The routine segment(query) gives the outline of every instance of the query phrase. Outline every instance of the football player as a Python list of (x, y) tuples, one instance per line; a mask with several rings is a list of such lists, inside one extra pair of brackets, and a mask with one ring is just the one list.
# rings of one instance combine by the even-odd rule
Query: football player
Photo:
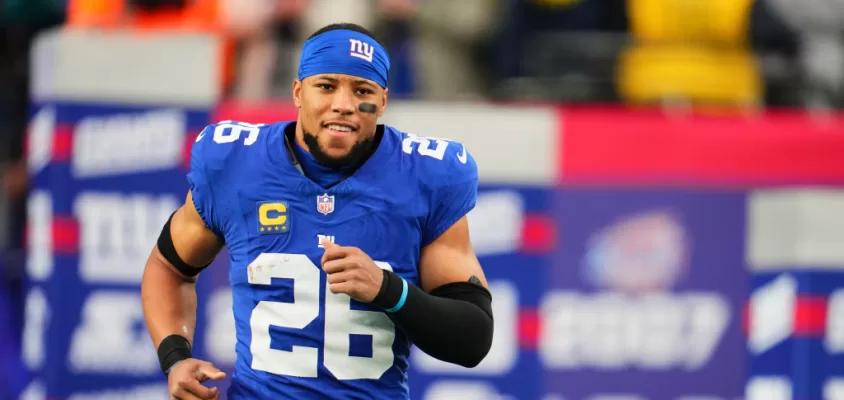
[(208, 362), (192, 358), (192, 346), (196, 316), (195, 279), (225, 245), (229, 249), (237, 361), (228, 394), (230, 399), (409, 399), (407, 371), (411, 343), (436, 359), (472, 368), (482, 361), (490, 349), (493, 333), (492, 299), (482, 270), (470, 242), (467, 215), (477, 201), (478, 171), (474, 160), (461, 143), (416, 136), (376, 122), (387, 107), (390, 60), (383, 46), (362, 26), (337, 23), (321, 29), (304, 43), (293, 98), (299, 111), (297, 120), (260, 125), (227, 121), (205, 127), (193, 145), (186, 202), (169, 218), (145, 267), (142, 290), (145, 319), (169, 383), (171, 398), (186, 400), (217, 398), (218, 392), (201, 384), (208, 379), (221, 379), (226, 375)]

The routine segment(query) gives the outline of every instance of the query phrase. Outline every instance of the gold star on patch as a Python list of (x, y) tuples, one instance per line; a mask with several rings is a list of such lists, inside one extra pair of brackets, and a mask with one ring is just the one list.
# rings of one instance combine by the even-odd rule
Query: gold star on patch
[(287, 226), (284, 226), (283, 225), (282, 230), (286, 231), (288, 229)]
[(262, 226), (260, 229), (261, 232), (264, 232), (265, 230), (264, 226), (263, 228)]
[(276, 225), (275, 230), (278, 231), (279, 229), (278, 225), (277, 227)]

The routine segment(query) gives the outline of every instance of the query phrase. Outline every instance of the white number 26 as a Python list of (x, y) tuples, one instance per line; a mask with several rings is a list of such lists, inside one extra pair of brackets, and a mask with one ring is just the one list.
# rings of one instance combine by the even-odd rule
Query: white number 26
[[(324, 303), (320, 295), (320, 270), (305, 254), (264, 253), (257, 257), (248, 268), (248, 283), (255, 285), (270, 285), (273, 278), (293, 279), (293, 297), (295, 301), (291, 303), (268, 301), (260, 301), (252, 312), (250, 323), (252, 338), (250, 349), (253, 357), (252, 368), (280, 375), (317, 378), (318, 366), (318, 349), (314, 347), (293, 345), (290, 351), (271, 349), (270, 326), (303, 329), (320, 315), (320, 308), (324, 307), (325, 328), (323, 345), (324, 355), (323, 365), (339, 380), (365, 379), (377, 379), (392, 366), (394, 357), (392, 347), (395, 337), (395, 327), (391, 320), (382, 312), (352, 310), (349, 295), (331, 293), (326, 282)], [(372, 357), (349, 356), (351, 334), (371, 336), (372, 340)], [(388, 263), (376, 262), (382, 269), (393, 270)]]

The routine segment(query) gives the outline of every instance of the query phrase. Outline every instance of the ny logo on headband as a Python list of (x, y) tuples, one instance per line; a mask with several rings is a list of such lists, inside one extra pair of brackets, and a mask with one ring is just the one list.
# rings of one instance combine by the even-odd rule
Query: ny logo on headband
[(360, 58), (370, 62), (373, 62), (374, 47), (363, 41), (354, 39), (349, 39), (351, 45), (350, 52), (350, 56)]

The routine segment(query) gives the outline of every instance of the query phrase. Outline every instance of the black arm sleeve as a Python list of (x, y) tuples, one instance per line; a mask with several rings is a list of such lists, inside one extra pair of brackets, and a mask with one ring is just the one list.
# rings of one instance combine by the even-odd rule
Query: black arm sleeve
[[(444, 285), (433, 290), (430, 294), (411, 284), (407, 284), (407, 295), (403, 306), (396, 312), (388, 314), (396, 325), (400, 327), (414, 344), (427, 354), (439, 360), (471, 368), (479, 364), (490, 350), (493, 334), (493, 318), (491, 306), (491, 293), (475, 279), (468, 282), (457, 282)], [(401, 301), (403, 280), (394, 273), (384, 270), (384, 281), (380, 292), (371, 304), (387, 309), (395, 306)]]

